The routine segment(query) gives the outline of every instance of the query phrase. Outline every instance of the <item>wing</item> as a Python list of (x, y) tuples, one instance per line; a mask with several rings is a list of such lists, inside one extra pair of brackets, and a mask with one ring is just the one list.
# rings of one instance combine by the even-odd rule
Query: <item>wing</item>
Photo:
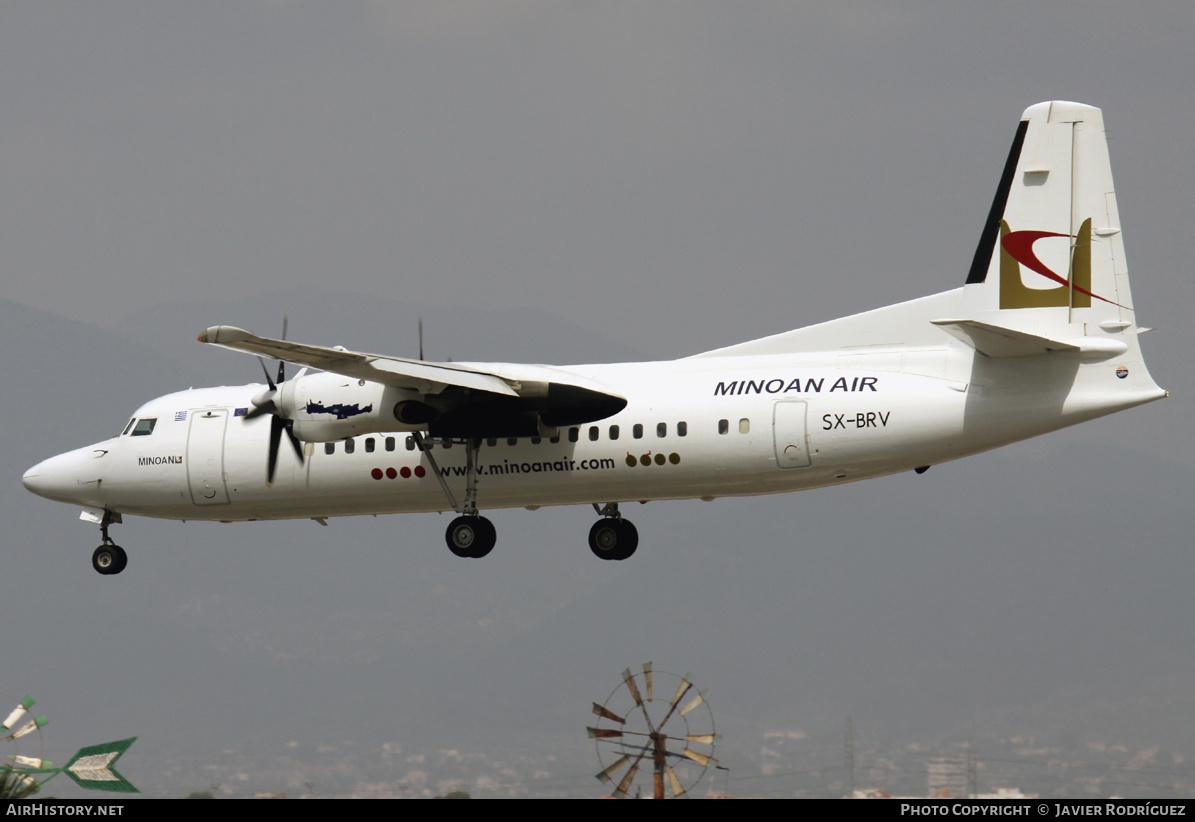
[(566, 370), (540, 365), (501, 363), (436, 363), (351, 351), (339, 346), (330, 348), (261, 337), (235, 327), (214, 326), (199, 334), (198, 341), (233, 350), (254, 354), (436, 397), (454, 409), (453, 417), (481, 421), (492, 411), (504, 416), (523, 411), (537, 413), (548, 426), (573, 425), (605, 418), (621, 411), (627, 404), (626, 399), (594, 381)]

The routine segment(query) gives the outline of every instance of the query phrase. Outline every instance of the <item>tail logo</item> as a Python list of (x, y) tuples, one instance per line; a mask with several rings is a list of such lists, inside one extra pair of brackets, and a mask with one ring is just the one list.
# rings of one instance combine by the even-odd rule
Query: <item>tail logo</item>
[[(1013, 309), (1050, 307), (1091, 308), (1092, 298), (1120, 307), (1125, 307), (1091, 292), (1091, 218), (1082, 223), (1072, 248), (1070, 280), (1050, 270), (1036, 255), (1032, 246), (1039, 240), (1050, 237), (1070, 237), (1071, 235), (1042, 231), (1012, 231), (1006, 221), (1000, 220), (1000, 309)], [(1022, 281), (1021, 266), (1059, 284), (1057, 287), (1045, 289), (1028, 288)]]

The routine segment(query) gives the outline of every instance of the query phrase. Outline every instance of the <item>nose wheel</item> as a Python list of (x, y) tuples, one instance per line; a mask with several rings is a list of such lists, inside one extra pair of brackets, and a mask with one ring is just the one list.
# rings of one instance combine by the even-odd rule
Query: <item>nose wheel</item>
[(108, 530), (109, 525), (114, 522), (121, 522), (120, 514), (105, 511), (101, 523), (102, 544), (93, 551), (92, 561), (93, 567), (101, 575), (112, 575), (121, 573), (127, 565), (128, 560), (126, 552), (109, 537)]
[(127, 565), (127, 555), (123, 548), (113, 543), (105, 543), (96, 548), (92, 557), (93, 568), (102, 575), (112, 575), (121, 573)]

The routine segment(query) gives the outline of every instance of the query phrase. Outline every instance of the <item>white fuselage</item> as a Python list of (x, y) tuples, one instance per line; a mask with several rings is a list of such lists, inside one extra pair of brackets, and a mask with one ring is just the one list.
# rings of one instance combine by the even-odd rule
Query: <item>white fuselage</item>
[[(629, 399), (624, 411), (598, 422), (559, 429), (559, 437), (484, 440), (478, 455), (477, 508), (482, 509), (780, 493), (860, 480), (952, 460), (1149, 401), (1161, 394), (1141, 365), (1140, 379), (1119, 377), (1110, 365), (1059, 353), (996, 361), (952, 340), (937, 347), (872, 348), (844, 353), (694, 358), (668, 362), (578, 366), (564, 369), (601, 383)], [(273, 485), (265, 481), (270, 418), (242, 416), (263, 385), (188, 390), (160, 397), (139, 408), (134, 418), (158, 420), (149, 435), (124, 435), (46, 460), (26, 473), (25, 484), (41, 495), (99, 511), (186, 520), (238, 521), (452, 510), (435, 472), (437, 467), (458, 501), (465, 492), (465, 446), (436, 442), (428, 455), (417, 450), (408, 431), (364, 434), (328, 443), (305, 443), (302, 465), (284, 441)]]

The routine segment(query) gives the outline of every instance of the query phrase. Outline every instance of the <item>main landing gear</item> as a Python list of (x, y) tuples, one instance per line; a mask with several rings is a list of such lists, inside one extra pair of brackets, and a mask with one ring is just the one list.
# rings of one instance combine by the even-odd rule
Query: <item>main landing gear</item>
[(474, 514), (457, 517), (450, 524), (446, 532), (446, 541), (451, 552), (458, 557), (480, 558), (486, 556), (493, 548), (496, 542), (496, 531), (491, 521), (484, 517)]
[(113, 522), (121, 522), (120, 515), (105, 511), (101, 521), (102, 543), (93, 553), (92, 560), (93, 568), (102, 575), (112, 575), (121, 573), (127, 565), (128, 560), (126, 552), (108, 536), (108, 526)]
[[(450, 506), (458, 514), (446, 528), (445, 541), (450, 551), (457, 557), (479, 558), (489, 554), (496, 544), (496, 530), (491, 521), (480, 515), (477, 509), (478, 455), (482, 440), (470, 438), (463, 441), (466, 451), (466, 490), (463, 504), (458, 503), (435, 459), (430, 444), (419, 431), (411, 435), (420, 452), (426, 456), (431, 467), (431, 474), (437, 479)], [(591, 528), (588, 539), (591, 551), (602, 560), (623, 560), (632, 556), (637, 549), (639, 538), (637, 530), (631, 522), (622, 518), (616, 501), (602, 506), (594, 503), (594, 509), (602, 517)]]
[(426, 455), (432, 468), (432, 474), (437, 478), (445, 495), (453, 510), (459, 514), (448, 526), (445, 536), (446, 542), (451, 552), (458, 557), (479, 558), (490, 554), (496, 542), (496, 530), (491, 521), (479, 515), (476, 504), (477, 490), (477, 456), (481, 443), (480, 439), (468, 439), (464, 442), (466, 450), (466, 491), (464, 503), (459, 505), (447, 484), (429, 446), (417, 431), (412, 436), (420, 451)]
[(592, 552), (602, 560), (625, 560), (635, 553), (639, 539), (637, 529), (629, 520), (623, 519), (618, 510), (618, 503), (609, 503), (600, 509), (595, 502), (594, 508), (603, 518), (594, 523), (589, 534), (589, 545)]

